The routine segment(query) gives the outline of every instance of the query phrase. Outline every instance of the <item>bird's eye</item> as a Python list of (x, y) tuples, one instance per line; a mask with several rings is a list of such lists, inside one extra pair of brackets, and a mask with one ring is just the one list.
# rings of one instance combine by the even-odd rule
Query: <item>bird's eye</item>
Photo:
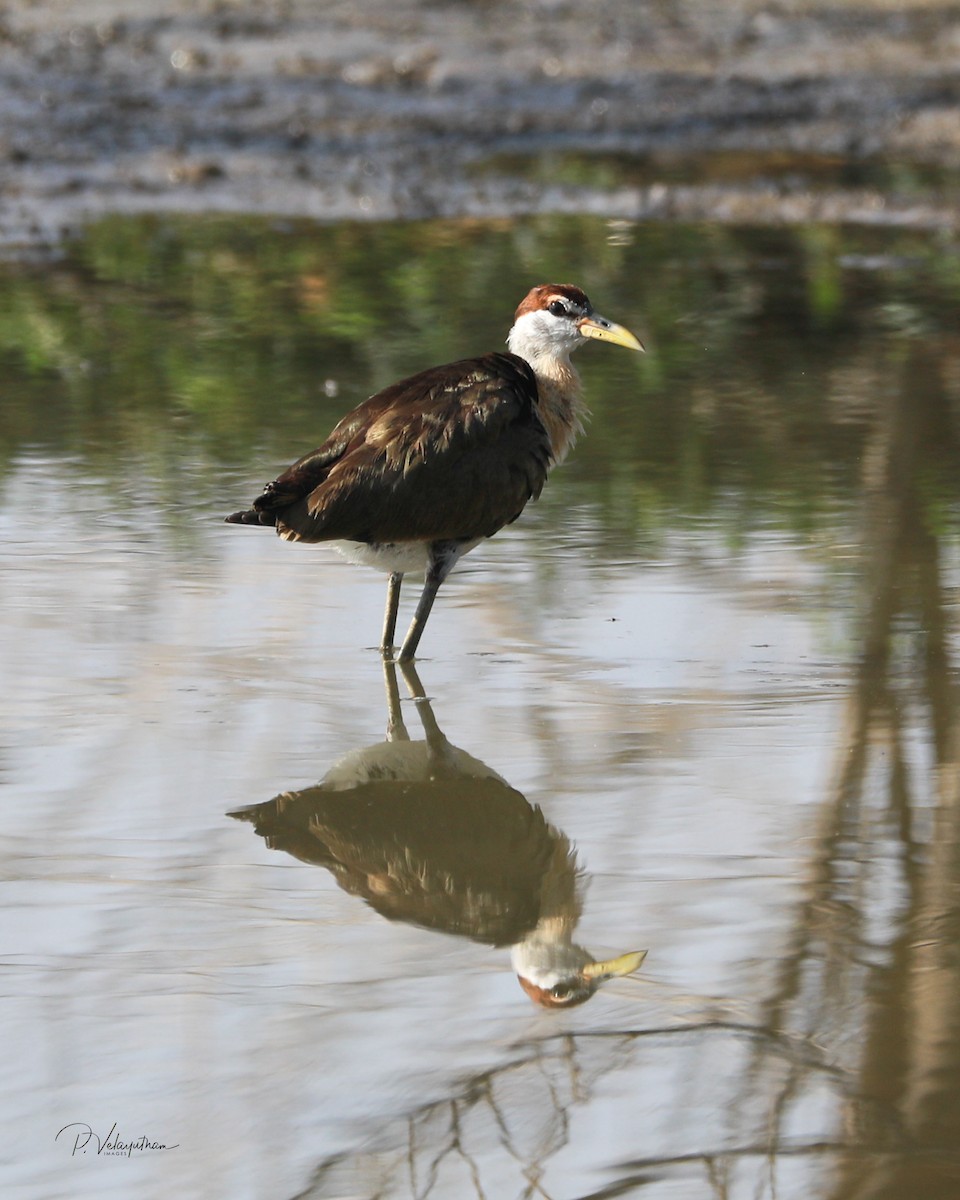
[(572, 989), (571, 985), (564, 983), (555, 984), (551, 990), (551, 994), (554, 998), (561, 999), (565, 998), (570, 995)]
[(567, 316), (567, 310), (564, 304), (560, 300), (555, 300), (549, 304), (548, 311), (556, 317)]

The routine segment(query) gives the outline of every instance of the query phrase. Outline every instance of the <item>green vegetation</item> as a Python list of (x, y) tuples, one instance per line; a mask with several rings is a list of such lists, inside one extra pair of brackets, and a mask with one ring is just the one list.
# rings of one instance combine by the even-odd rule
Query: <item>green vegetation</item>
[(769, 524), (813, 533), (819, 514), (855, 495), (870, 434), (886, 397), (922, 377), (930, 441), (925, 457), (924, 492), (937, 525), (952, 522), (958, 486), (960, 255), (952, 241), (921, 233), (822, 228), (770, 230), (613, 224), (591, 218), (332, 226), (239, 219), (109, 219), (91, 227), (56, 261), (1, 266), (0, 353), (5, 387), (0, 419), (0, 486), (11, 463), (25, 452), (67, 457), (111, 484), (149, 477), (158, 492), (174, 497), (183, 477), (215, 495), (223, 468), (257, 480), (321, 440), (341, 413), (378, 387), (426, 365), (501, 346), (514, 305), (531, 284), (551, 277), (580, 282), (606, 314), (636, 329), (651, 351), (643, 358), (591, 346), (580, 356), (594, 418), (559, 488), (545, 493), (546, 517), (572, 502), (596, 508), (604, 535), (651, 538), (664, 523), (726, 514), (736, 530)]

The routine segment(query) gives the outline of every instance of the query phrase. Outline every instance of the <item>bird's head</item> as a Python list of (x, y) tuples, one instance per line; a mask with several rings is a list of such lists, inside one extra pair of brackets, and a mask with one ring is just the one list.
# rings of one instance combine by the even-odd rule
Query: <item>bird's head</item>
[(605, 341), (637, 351), (644, 349), (639, 340), (626, 328), (607, 319), (596, 312), (586, 294), (577, 286), (566, 284), (545, 284), (533, 288), (518, 307), (508, 341), (510, 350), (535, 366), (539, 360), (566, 360), (573, 351), (590, 339)]
[(574, 944), (549, 942), (532, 939), (513, 947), (512, 958), (521, 988), (539, 1006), (552, 1009), (573, 1007), (587, 1001), (606, 980), (629, 975), (638, 970), (646, 955), (646, 951), (629, 952), (607, 961), (595, 961), (585, 949)]

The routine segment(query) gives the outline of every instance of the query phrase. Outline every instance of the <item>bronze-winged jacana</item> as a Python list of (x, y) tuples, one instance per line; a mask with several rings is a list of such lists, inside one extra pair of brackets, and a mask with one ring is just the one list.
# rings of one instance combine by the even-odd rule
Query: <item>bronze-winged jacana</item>
[(576, 286), (548, 284), (534, 287), (519, 305), (507, 340), (510, 353), (493, 353), (429, 369), (385, 388), (343, 417), (321, 447), (302, 457), (266, 487), (250, 508), (225, 518), (229, 523), (272, 526), (286, 540), (333, 543), (347, 558), (388, 571), (389, 579), (381, 649), (385, 656), (392, 654), (402, 576), (413, 571), (425, 577), (424, 587), (398, 658), (404, 662), (414, 657), (438, 589), (460, 557), (518, 517), (528, 501), (539, 496), (551, 468), (563, 460), (580, 432), (585, 413), (578, 374), (570, 361), (571, 353), (591, 338), (642, 351), (643, 346), (631, 332), (596, 313), (584, 292)]

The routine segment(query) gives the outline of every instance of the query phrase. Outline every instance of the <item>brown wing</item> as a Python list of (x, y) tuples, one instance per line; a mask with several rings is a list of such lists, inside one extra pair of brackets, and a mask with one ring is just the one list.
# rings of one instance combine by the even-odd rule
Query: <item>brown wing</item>
[(529, 499), (539, 496), (550, 462), (548, 438), (536, 412), (537, 386), (527, 362), (510, 354), (493, 354), (432, 369), (395, 384), (370, 398), (341, 420), (323, 446), (300, 459), (265, 489), (248, 520), (275, 525), (282, 537), (294, 540), (319, 541), (342, 539), (366, 542), (465, 539), (491, 535), (518, 516)]

